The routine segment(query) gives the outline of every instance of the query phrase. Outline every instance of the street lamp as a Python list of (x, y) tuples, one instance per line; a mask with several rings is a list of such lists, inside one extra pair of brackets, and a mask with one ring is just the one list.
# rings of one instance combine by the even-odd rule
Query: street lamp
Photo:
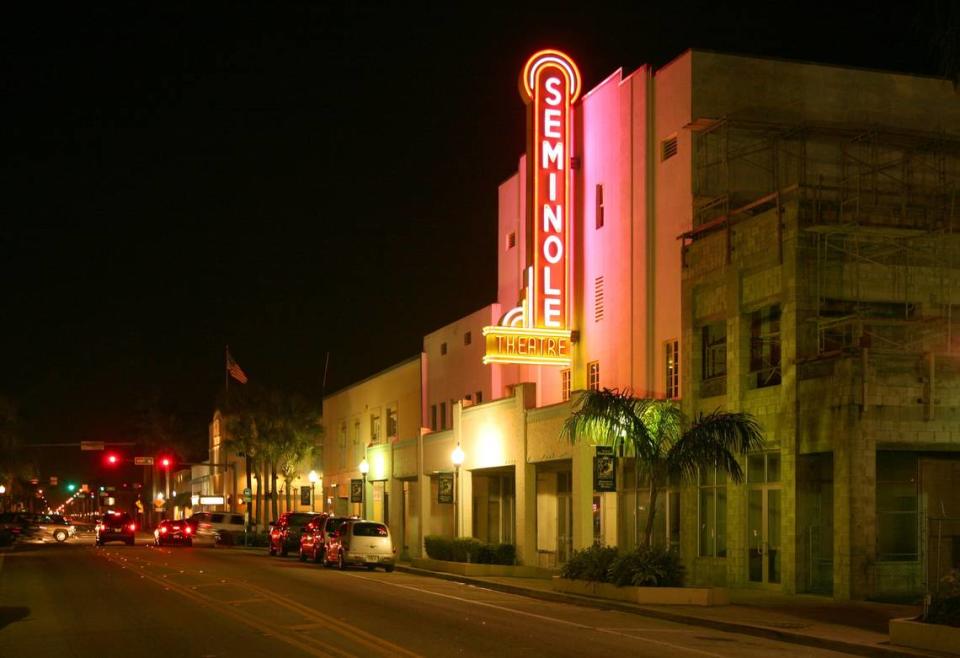
[(366, 517), (365, 500), (366, 477), (369, 471), (369, 465), (365, 457), (360, 463), (358, 467), (363, 479), (363, 487), (361, 493), (361, 516)]
[(454, 490), (453, 494), (454, 514), (454, 527), (455, 537), (460, 537), (458, 506), (459, 506), (458, 483), (458, 475), (460, 467), (463, 464), (465, 455), (458, 441), (456, 448), (452, 453), (451, 458), (455, 468), (454, 475)]
[(315, 487), (319, 477), (315, 470), (311, 470), (308, 475), (308, 479), (311, 484), (311, 511), (315, 511)]

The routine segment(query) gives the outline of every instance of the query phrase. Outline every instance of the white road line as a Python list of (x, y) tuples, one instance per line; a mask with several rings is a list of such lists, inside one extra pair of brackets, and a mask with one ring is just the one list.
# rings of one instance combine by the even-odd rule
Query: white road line
[(521, 615), (561, 625), (613, 635), (660, 645), (681, 651), (719, 658), (723, 658), (723, 654), (718, 654), (650, 638), (641, 638), (616, 630), (603, 628), (556, 618), (489, 603), (422, 589), (415, 587), (367, 577), (359, 574), (343, 573), (343, 575), (368, 581), (381, 585), (387, 585), (443, 598), (455, 600), (474, 605), (498, 610), (516, 615)]

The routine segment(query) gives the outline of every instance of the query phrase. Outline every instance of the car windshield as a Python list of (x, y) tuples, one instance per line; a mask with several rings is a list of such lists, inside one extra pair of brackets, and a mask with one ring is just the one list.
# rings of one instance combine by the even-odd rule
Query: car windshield
[(103, 522), (111, 524), (122, 524), (127, 522), (130, 520), (130, 516), (125, 513), (111, 513), (104, 516)]
[(388, 537), (388, 530), (383, 524), (375, 523), (356, 523), (353, 527), (353, 536), (378, 537)]
[(329, 533), (335, 532), (336, 528), (346, 519), (338, 517), (332, 517), (327, 520), (325, 527), (325, 531)]

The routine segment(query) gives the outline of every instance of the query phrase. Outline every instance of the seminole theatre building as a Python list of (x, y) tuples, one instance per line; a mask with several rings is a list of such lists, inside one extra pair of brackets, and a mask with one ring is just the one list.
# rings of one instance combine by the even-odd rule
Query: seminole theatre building
[[(324, 421), (340, 448), (325, 450), (326, 483), (336, 483), (345, 510), (344, 488), (362, 476), (371, 512), (402, 528), (406, 553), (420, 555), (426, 534), (456, 535), (515, 544), (522, 564), (554, 568), (594, 541), (630, 548), (646, 519), (638, 518), (633, 459), (618, 458), (613, 479), (594, 480), (595, 446), (560, 438), (578, 389), (629, 388), (639, 396), (676, 399), (688, 415), (720, 408), (751, 412), (764, 427), (765, 450), (744, 459), (745, 483), (736, 485), (705, 471), (698, 482), (678, 483), (658, 499), (656, 542), (682, 554), (689, 584), (748, 586), (858, 598), (922, 592), (929, 581), (960, 560), (960, 364), (951, 309), (960, 295), (960, 96), (946, 80), (689, 50), (659, 70), (616, 71), (592, 89), (584, 90), (575, 62), (561, 52), (543, 51), (531, 57), (519, 78), (528, 124), (528, 149), (498, 191), (498, 300), (428, 335), (406, 379), (419, 395), (391, 392), (382, 400), (356, 403)], [(397, 441), (362, 447), (350, 456), (379, 464), (375, 485), (343, 456), (350, 427), (378, 427), (392, 400), (400, 400)]]

